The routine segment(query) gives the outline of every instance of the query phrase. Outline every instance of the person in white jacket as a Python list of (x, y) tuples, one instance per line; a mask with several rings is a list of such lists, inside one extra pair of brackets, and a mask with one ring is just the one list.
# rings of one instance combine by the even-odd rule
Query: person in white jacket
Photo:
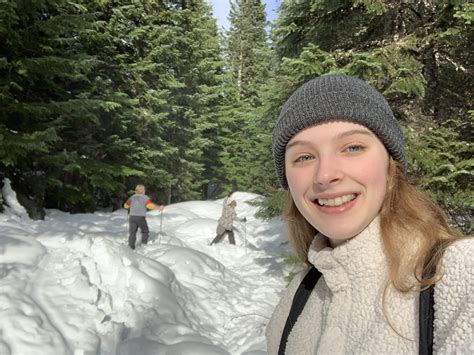
[(287, 206), (284, 216), (288, 226), (289, 240), (300, 260), (319, 271), (321, 275), (297, 319), (288, 318), (298, 287), (310, 268), (295, 277), (285, 291), (271, 318), (266, 330), (268, 353), (297, 355), (320, 354), (415, 354), (422, 353), (419, 312), (420, 291), (434, 286), (434, 312), (432, 350), (436, 354), (474, 354), (474, 239), (456, 236), (441, 209), (407, 181), (404, 137), (400, 127), (384, 97), (374, 88), (363, 81), (349, 76), (333, 74), (313, 79), (299, 87), (284, 104), (273, 132), (272, 150), (280, 185), (288, 191)]
[(211, 245), (215, 244), (220, 242), (227, 233), (229, 237), (229, 243), (235, 246), (235, 238), (233, 228), (233, 223), (237, 216), (235, 209), (238, 203), (234, 200), (229, 201), (230, 195), (224, 198), (223, 204), (223, 208), (221, 216), (218, 221), (218, 225), (216, 231), (216, 235), (210, 244)]

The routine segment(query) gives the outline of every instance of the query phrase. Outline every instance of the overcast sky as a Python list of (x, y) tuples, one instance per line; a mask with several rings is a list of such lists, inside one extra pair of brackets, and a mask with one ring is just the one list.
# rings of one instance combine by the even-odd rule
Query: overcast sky
[[(227, 30), (229, 27), (229, 22), (227, 18), (230, 9), (230, 5), (229, 0), (207, 0), (213, 7), (213, 11), (214, 15), (217, 19), (219, 27), (223, 27)], [(267, 20), (272, 21), (276, 19), (276, 10), (280, 4), (280, 0), (264, 0), (266, 7), (267, 16)]]

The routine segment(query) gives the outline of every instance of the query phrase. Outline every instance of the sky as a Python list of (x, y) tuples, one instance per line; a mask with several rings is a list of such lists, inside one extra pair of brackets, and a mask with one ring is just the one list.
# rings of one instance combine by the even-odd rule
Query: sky
[[(229, 27), (229, 22), (227, 18), (230, 10), (230, 0), (206, 0), (211, 4), (213, 8), (213, 14), (217, 19), (218, 27), (228, 29)], [(265, 6), (267, 14), (267, 21), (274, 21), (277, 16), (276, 10), (278, 9), (281, 0), (264, 0), (263, 3), (267, 6)]]
[(149, 243), (132, 250), (127, 246), (128, 226), (126, 209), (88, 214), (71, 214), (48, 209), (45, 220), (30, 220), (7, 179), (0, 183), (6, 205), (0, 216), (0, 355), (50, 354), (159, 355), (262, 355), (266, 353), (264, 330), (286, 284), (285, 277), (293, 269), (283, 262), (283, 255), (289, 253), (286, 233), (281, 220), (262, 221), (254, 216), (257, 209), (246, 202), (262, 200), (261, 196), (244, 192), (236, 192), (231, 197), (237, 201), (237, 215), (240, 220), (235, 222), (236, 246), (230, 245), (227, 239), (210, 247), (222, 209), (222, 200), (190, 201), (168, 205), (162, 212), (148, 211), (147, 219), (151, 230)]

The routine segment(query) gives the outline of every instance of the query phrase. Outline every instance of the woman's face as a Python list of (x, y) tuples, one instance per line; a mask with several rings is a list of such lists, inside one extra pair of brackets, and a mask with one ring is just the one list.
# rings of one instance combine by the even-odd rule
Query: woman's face
[(289, 141), (285, 154), (285, 169), (290, 192), (298, 209), (311, 225), (330, 239), (332, 245), (336, 246), (360, 233), (379, 214), (386, 192), (389, 156), (383, 144), (372, 132), (362, 125), (344, 121), (331, 121), (302, 130)]

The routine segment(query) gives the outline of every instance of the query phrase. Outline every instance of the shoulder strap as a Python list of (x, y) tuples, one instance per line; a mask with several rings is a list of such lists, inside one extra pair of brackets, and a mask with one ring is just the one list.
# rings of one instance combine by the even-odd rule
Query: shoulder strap
[[(434, 287), (433, 285), (428, 288), (420, 292), (419, 301), (419, 355), (432, 355), (433, 353), (434, 329), (433, 325), (434, 319)], [(433, 276), (435, 272), (434, 267), (426, 272), (423, 276), (424, 279), (429, 278)]]
[(284, 355), (286, 347), (287, 339), (291, 330), (297, 319), (301, 313), (312, 291), (320, 277), (321, 273), (313, 266), (312, 266), (309, 271), (303, 279), (298, 288), (293, 299), (289, 315), (285, 324), (281, 339), (279, 348), (278, 355)]
[(433, 354), (433, 336), (434, 328), (433, 330), (434, 312), (434, 286), (420, 292), (419, 313), (419, 355), (429, 355)]

